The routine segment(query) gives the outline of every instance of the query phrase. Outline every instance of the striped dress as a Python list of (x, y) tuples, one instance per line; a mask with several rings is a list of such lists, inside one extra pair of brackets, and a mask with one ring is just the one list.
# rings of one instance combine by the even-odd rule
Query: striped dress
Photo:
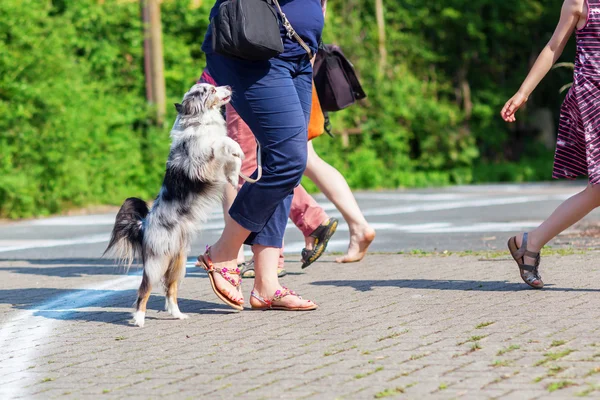
[(600, 184), (600, 0), (587, 0), (588, 15), (585, 27), (576, 31), (576, 42), (577, 46), (573, 85), (568, 92), (560, 111), (559, 129), (554, 163), (553, 178), (563, 178), (574, 179), (580, 176), (587, 176), (591, 184)]

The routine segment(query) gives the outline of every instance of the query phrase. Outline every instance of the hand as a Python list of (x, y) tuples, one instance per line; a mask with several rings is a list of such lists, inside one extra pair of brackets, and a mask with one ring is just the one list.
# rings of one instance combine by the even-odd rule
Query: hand
[(502, 110), (501, 113), (502, 118), (507, 122), (516, 122), (515, 113), (520, 107), (528, 101), (528, 97), (521, 93), (522, 92), (517, 92), (512, 98), (507, 101)]

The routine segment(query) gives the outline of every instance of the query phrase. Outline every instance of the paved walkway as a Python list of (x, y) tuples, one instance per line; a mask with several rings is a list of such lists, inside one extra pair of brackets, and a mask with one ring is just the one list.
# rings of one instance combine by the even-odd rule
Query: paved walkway
[[(302, 272), (298, 263), (288, 263), (290, 274), (283, 282), (321, 304), (318, 311), (307, 313), (232, 311), (217, 301), (203, 272), (190, 268), (181, 293), (181, 307), (191, 318), (184, 321), (171, 320), (161, 309), (164, 300), (157, 294), (151, 298), (145, 329), (129, 326), (130, 310), (140, 278), (138, 274), (124, 275), (111, 264), (97, 259), (43, 260), (34, 261), (0, 260), (0, 398), (47, 398), (285, 398), (333, 399), (338, 398), (500, 398), (505, 399), (570, 398), (577, 394), (600, 397), (600, 312), (597, 307), (600, 288), (598, 252), (545, 257), (542, 272), (548, 287), (542, 291), (528, 290), (518, 277), (516, 266), (506, 258), (483, 260), (478, 257), (441, 256), (370, 255), (363, 263), (339, 267), (329, 257)], [(252, 281), (244, 281), (244, 291), (247, 297)]]

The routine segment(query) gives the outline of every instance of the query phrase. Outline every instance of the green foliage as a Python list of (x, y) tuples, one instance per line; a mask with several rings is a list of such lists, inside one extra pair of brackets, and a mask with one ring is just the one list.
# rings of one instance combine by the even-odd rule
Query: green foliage
[[(151, 111), (145, 102), (143, 66), (143, 37), (138, 3), (109, 1), (104, 4), (92, 0), (43, 2), (34, 0), (5, 0), (0, 6), (0, 27), (0, 137), (0, 216), (21, 217), (58, 212), (65, 208), (93, 203), (118, 203), (128, 196), (134, 195), (149, 198), (157, 192), (162, 178), (169, 143), (168, 128), (152, 128)], [(195, 80), (202, 64), (198, 41), (206, 29), (208, 8), (189, 11), (189, 1), (173, 1), (164, 4), (164, 20), (165, 57), (169, 98), (175, 102)], [(169, 117), (175, 117), (170, 109)]]
[[(532, 151), (535, 132), (529, 127), (527, 113), (536, 108), (549, 107), (557, 112), (562, 98), (558, 90), (569, 81), (569, 69), (555, 69), (531, 98), (526, 112), (518, 115), (520, 123), (510, 129), (498, 116), (499, 109), (518, 87), (535, 55), (547, 41), (559, 16), (560, 0), (517, 0), (441, 0), (433, 3), (416, 0), (385, 1), (387, 63), (381, 65), (374, 1), (361, 0), (330, 1), (325, 32), (325, 42), (339, 43), (356, 67), (369, 97), (365, 102), (331, 116), (335, 132), (360, 131), (362, 135), (350, 135), (348, 148), (343, 146), (340, 137), (315, 139), (315, 147), (322, 157), (341, 171), (353, 188), (414, 187), (493, 181), (520, 181), (544, 179), (550, 175), (552, 154), (546, 151)], [(158, 193), (169, 145), (168, 127), (154, 127), (151, 108), (146, 104), (143, 68), (143, 37), (139, 6), (137, 1), (98, 0), (1, 0), (0, 9), (0, 216), (13, 218), (47, 214), (94, 203), (120, 204), (125, 197), (136, 196), (148, 199)], [(213, 1), (166, 0), (161, 3), (168, 103), (176, 102), (200, 74), (205, 59), (200, 48), (208, 23), (208, 14)], [(168, 108), (168, 124), (174, 117), (174, 110)], [(571, 47), (563, 59), (572, 61)], [(532, 143), (525, 148), (514, 144)]]

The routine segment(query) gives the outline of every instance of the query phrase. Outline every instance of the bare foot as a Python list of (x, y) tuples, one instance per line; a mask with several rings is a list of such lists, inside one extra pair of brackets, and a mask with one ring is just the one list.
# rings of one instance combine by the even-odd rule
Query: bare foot
[(368, 226), (358, 232), (351, 234), (349, 247), (348, 248), (347, 254), (343, 256), (336, 259), (336, 262), (341, 263), (349, 263), (361, 261), (367, 253), (368, 248), (372, 242), (375, 238), (376, 234), (375, 230)]
[[(241, 290), (241, 286), (236, 287), (222, 276), (220, 273), (214, 272), (213, 276), (217, 290), (234, 302), (240, 304), (244, 304), (244, 299)], [(211, 252), (210, 256), (215, 268), (226, 268), (231, 271), (237, 269), (237, 260), (233, 260), (221, 262), (216, 262)], [(240, 282), (241, 278), (238, 274), (226, 274), (231, 277), (235, 283)], [(196, 262), (196, 266), (202, 266), (201, 261)]]
[[(277, 300), (273, 300), (272, 307), (277, 308), (275, 307), (285, 308), (291, 310), (316, 309), (318, 306), (310, 300), (303, 299), (292, 291), (290, 291), (291, 293)], [(274, 296), (278, 291), (284, 294), (286, 289), (278, 284), (276, 288), (259, 290), (255, 288), (253, 292), (264, 300), (272, 300)], [(250, 299), (250, 305), (254, 308), (268, 308), (266, 304), (262, 301), (253, 296)]]

